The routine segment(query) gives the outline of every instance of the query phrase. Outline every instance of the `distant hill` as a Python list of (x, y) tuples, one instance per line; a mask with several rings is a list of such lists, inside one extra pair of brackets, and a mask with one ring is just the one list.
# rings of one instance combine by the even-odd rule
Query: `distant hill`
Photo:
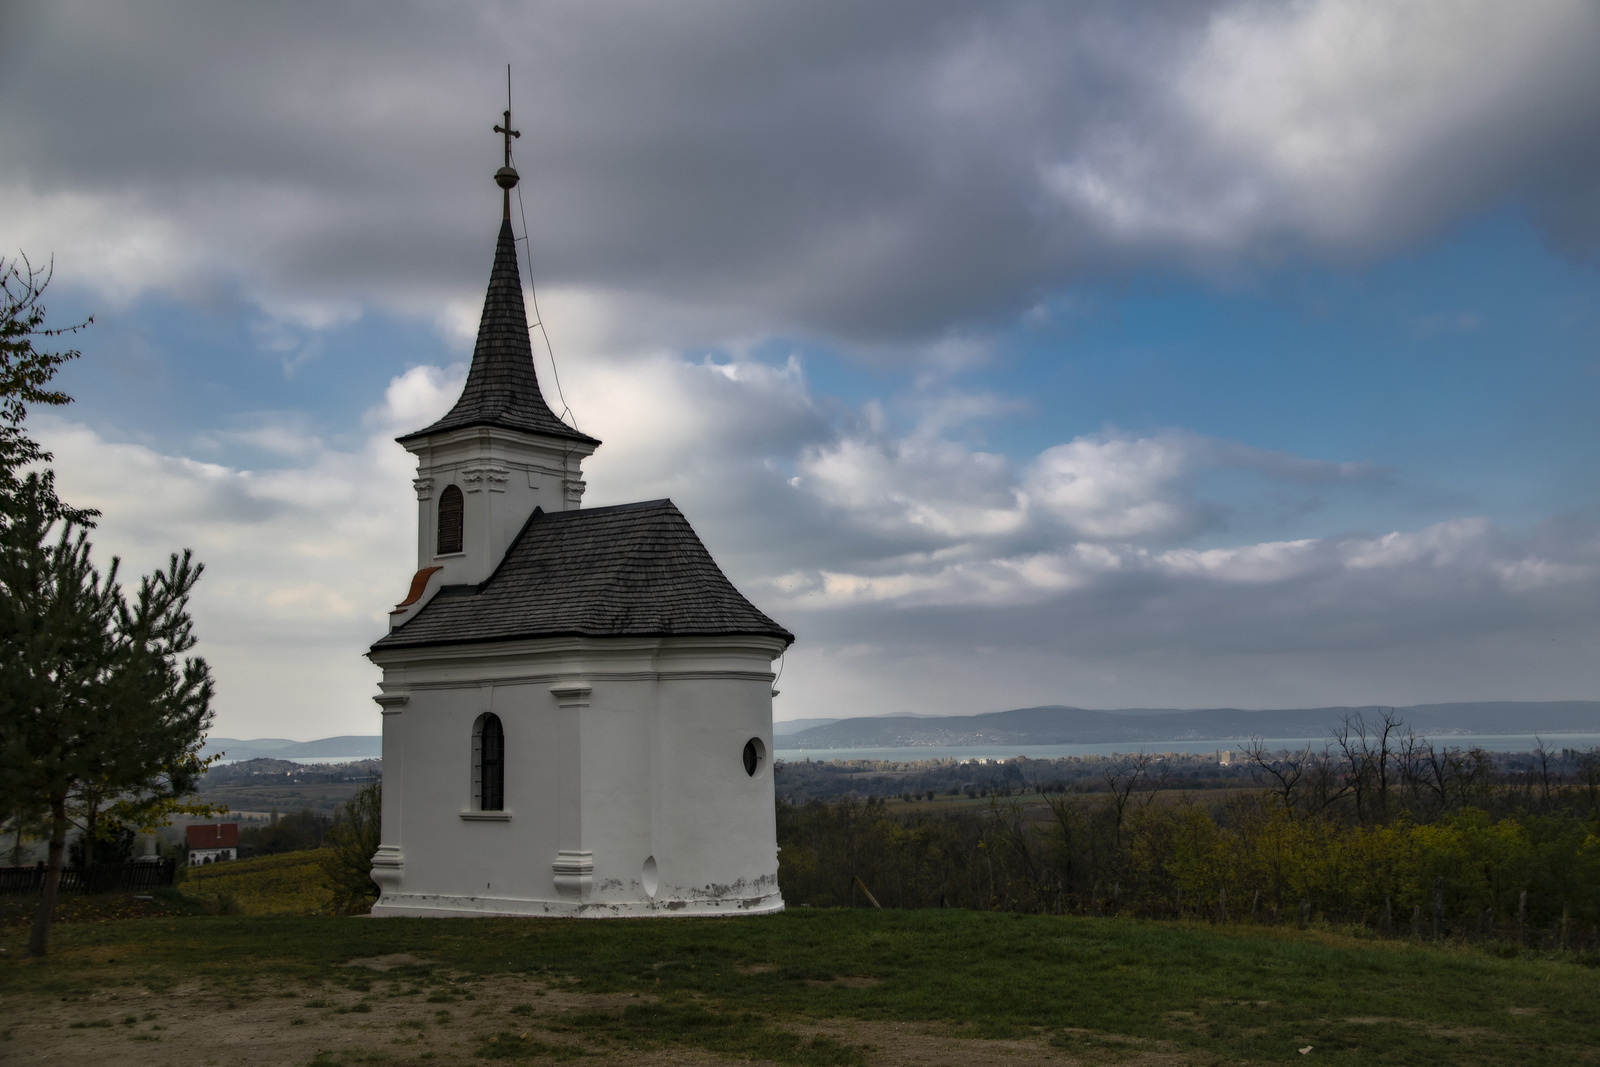
[[(784, 736), (781, 747), (790, 749), (921, 747), (960, 745), (1014, 745), (1115, 743), (1148, 744), (1170, 741), (1235, 741), (1252, 737), (1324, 737), (1348, 715), (1360, 713), (1371, 719), (1390, 709), (1376, 706), (1270, 710), (1216, 709), (1134, 709), (1102, 711), (1063, 706), (1045, 706), (965, 716), (895, 716), (850, 718), (807, 728)], [(1487, 702), (1419, 705), (1394, 709), (1415, 732), (1442, 739), (1461, 734), (1600, 733), (1600, 701), (1563, 701), (1559, 702)]]
[(773, 736), (785, 736), (820, 725), (828, 725), (841, 721), (836, 718), (804, 718), (773, 723)]
[(381, 756), (381, 736), (343, 735), (304, 742), (273, 738), (247, 740), (213, 737), (208, 739), (202, 751), (206, 757), (221, 751), (228, 760), (246, 760), (264, 757), (283, 760), (346, 757), (353, 759), (377, 758)]

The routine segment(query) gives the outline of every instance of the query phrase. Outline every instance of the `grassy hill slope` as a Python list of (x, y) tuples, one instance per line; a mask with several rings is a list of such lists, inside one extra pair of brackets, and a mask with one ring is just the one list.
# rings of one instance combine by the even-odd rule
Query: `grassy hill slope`
[[(363, 994), (364, 1008), (329, 999), (305, 1001), (306, 1009), (377, 1012), (390, 1021), (414, 1013), (422, 1030), (450, 1016), (435, 1000), (474, 999), (472, 1030), (484, 1056), (545, 1055), (558, 1037), (607, 1062), (627, 1062), (632, 1049), (691, 1047), (798, 1064), (897, 1062), (902, 1033), (926, 1033), (954, 1043), (1004, 1040), (1093, 1062), (1139, 1054), (1180, 1063), (1302, 1062), (1297, 1051), (1310, 1046), (1318, 1062), (1353, 1064), (1597, 1063), (1594, 1035), (1600, 1032), (1600, 971), (1563, 958), (1501, 957), (1479, 948), (1364, 941), (1331, 932), (949, 911), (797, 910), (767, 918), (657, 921), (443, 920), (205, 917), (63, 925), (57, 929), (55, 955), (41, 963), (21, 960), (22, 932), (0, 935), (0, 995), (27, 1020), (54, 1003), (88, 1003), (98, 990), (218, 991), (228, 1010), (248, 1011), (251, 998), (324, 997), (348, 985)], [(503, 991), (528, 985), (600, 997), (601, 1009), (555, 1019), (507, 1001)], [(381, 981), (351, 961), (394, 959)], [(351, 1031), (369, 1049), (388, 1034)], [(436, 1060), (457, 1062), (441, 1037)], [(382, 1062), (410, 1062), (397, 1047)], [(44, 1024), (17, 1035), (50, 1036)], [(343, 1063), (335, 1049), (318, 1063)]]

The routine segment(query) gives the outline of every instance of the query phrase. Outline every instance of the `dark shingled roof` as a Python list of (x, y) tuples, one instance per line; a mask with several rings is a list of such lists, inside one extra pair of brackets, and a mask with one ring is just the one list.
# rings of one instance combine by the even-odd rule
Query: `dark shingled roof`
[(669, 499), (551, 514), (536, 509), (492, 576), (480, 586), (446, 586), (412, 619), (374, 644), (372, 651), (553, 636), (626, 636), (765, 635), (791, 643), (794, 636), (754, 607), (725, 577), (678, 508)]
[(534, 367), (516, 253), (515, 241), (509, 220), (503, 220), (469, 374), (460, 398), (447, 415), (427, 428), (398, 438), (401, 443), (431, 434), (473, 426), (490, 426), (524, 431), (599, 445), (599, 441), (564, 424), (549, 408), (542, 395)]

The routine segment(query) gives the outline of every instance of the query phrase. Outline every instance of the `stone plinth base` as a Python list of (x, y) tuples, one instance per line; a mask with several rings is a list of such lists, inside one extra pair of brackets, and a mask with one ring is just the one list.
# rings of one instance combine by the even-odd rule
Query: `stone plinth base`
[(601, 918), (629, 918), (730, 915), (774, 914), (785, 910), (781, 895), (774, 893), (767, 896), (747, 898), (621, 902), (577, 902), (562, 900), (531, 900), (489, 897), (440, 896), (415, 894), (385, 895), (371, 910), (373, 917), (485, 917), (489, 916)]

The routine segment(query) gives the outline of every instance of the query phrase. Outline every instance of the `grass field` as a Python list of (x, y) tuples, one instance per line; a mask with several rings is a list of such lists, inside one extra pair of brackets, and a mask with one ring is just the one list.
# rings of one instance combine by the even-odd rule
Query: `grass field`
[(321, 851), (306, 850), (186, 868), (181, 887), (190, 895), (214, 898), (221, 906), (218, 910), (245, 915), (316, 915), (332, 913), (333, 892), (320, 864)]
[[(0, 932), (0, 997), (6, 1007), (0, 1059), (36, 1048), (82, 1059), (96, 1052), (71, 1042), (96, 1040), (126, 1063), (189, 1063), (160, 1042), (182, 1006), (202, 1006), (265, 1035), (255, 1055), (192, 1061), (314, 1064), (565, 1060), (699, 1062), (724, 1056), (800, 1064), (1068, 1062), (1460, 1064), (1600, 1062), (1600, 970), (1566, 959), (1503, 957), (1481, 949), (1366, 941), (1326, 932), (944, 911), (799, 911), (768, 918), (658, 921), (431, 920), (205, 916), (61, 924), (48, 960), (21, 960), (24, 930)], [(142, 1019), (115, 1004), (163, 1005)], [(390, 959), (381, 976), (350, 961)]]
[[(56, 921), (68, 927), (77, 923), (208, 915), (309, 916), (332, 914), (333, 891), (320, 863), (321, 852), (309, 850), (181, 869), (176, 890), (155, 892), (144, 899), (131, 895), (84, 896), (66, 893), (57, 900)], [(26, 928), (33, 924), (38, 902), (37, 896), (0, 896), (0, 928)]]

